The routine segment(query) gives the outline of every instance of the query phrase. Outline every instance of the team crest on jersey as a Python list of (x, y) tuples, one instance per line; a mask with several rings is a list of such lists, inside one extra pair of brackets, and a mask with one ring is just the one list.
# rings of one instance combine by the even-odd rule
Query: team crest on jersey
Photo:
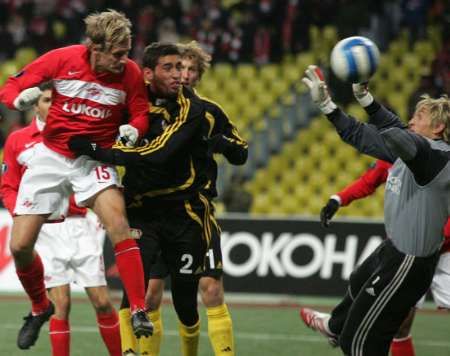
[(90, 98), (91, 97), (97, 97), (102, 95), (103, 93), (103, 92), (100, 88), (96, 87), (91, 87), (86, 90)]
[(8, 167), (6, 163), (3, 163), (1, 167), (1, 173), (2, 175), (6, 173)]

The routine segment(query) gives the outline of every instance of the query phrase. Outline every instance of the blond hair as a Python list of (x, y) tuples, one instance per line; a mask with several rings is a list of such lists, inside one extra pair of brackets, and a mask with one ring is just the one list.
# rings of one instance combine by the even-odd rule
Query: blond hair
[(205, 71), (210, 67), (210, 63), (212, 58), (196, 41), (192, 41), (185, 44), (178, 44), (181, 54), (181, 58), (187, 58), (196, 62), (198, 66), (199, 78), (201, 78)]
[(131, 22), (123, 13), (110, 9), (100, 13), (93, 13), (87, 16), (84, 20), (86, 27), (86, 36), (87, 38), (86, 43), (88, 46), (99, 45), (101, 51), (108, 51), (115, 45), (122, 44), (131, 37)]
[(429, 113), (431, 121), (432, 126), (435, 127), (441, 124), (445, 125), (442, 135), (443, 140), (450, 144), (450, 101), (447, 95), (443, 95), (435, 100), (426, 94), (421, 96), (421, 100), (416, 104), (416, 111), (427, 109)]

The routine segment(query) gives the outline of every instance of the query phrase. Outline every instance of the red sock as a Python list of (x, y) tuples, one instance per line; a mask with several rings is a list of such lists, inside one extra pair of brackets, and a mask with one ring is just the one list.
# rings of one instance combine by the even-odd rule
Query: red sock
[(393, 339), (392, 343), (391, 344), (391, 352), (392, 356), (415, 356), (415, 353), (411, 335), (408, 336), (400, 339)]
[(32, 313), (35, 315), (39, 314), (43, 312), (48, 308), (49, 304), (49, 300), (47, 296), (45, 287), (44, 282), (44, 268), (40, 257), (37, 253), (33, 261), (29, 265), (24, 268), (20, 269), (16, 268), (16, 273), (24, 289), (28, 295), (31, 300), (32, 304)]
[(144, 275), (141, 257), (139, 247), (134, 239), (127, 239), (116, 244), (114, 248), (115, 252), (116, 264), (125, 290), (129, 299), (130, 308), (133, 313), (137, 309), (145, 310), (145, 303), (144, 299), (145, 293), (145, 288)]
[(122, 356), (121, 347), (121, 343), (119, 321), (117, 313), (114, 309), (112, 313), (106, 314), (97, 314), (97, 321), (100, 333), (105, 344), (111, 356)]
[(49, 327), (49, 332), (52, 351), (53, 356), (70, 356), (70, 328), (68, 320), (62, 320), (51, 317)]

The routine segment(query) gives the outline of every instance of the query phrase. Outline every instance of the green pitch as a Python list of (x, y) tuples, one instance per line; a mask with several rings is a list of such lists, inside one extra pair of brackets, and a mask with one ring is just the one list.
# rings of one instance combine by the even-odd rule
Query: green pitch
[[(331, 349), (323, 338), (303, 326), (298, 317), (298, 309), (293, 306), (278, 307), (244, 306), (231, 304), (229, 307), (233, 318), (237, 356), (332, 356), (341, 355), (340, 351)], [(0, 313), (2, 320), (0, 324), (0, 355), (10, 356), (21, 355), (50, 355), (50, 349), (48, 335), (48, 323), (43, 327), (40, 337), (36, 345), (28, 351), (20, 351), (16, 346), (16, 336), (21, 323), (21, 319), (28, 311), (28, 305), (22, 297), (16, 300), (10, 296), (0, 296)], [(418, 313), (414, 327), (413, 332), (417, 355), (430, 356), (450, 356), (450, 313), (438, 313), (425, 310)], [(75, 356), (96, 355), (108, 355), (97, 330), (93, 309), (88, 302), (78, 299), (73, 304), (71, 322), (72, 332), (71, 355)], [(176, 318), (171, 305), (164, 305), (163, 310), (163, 318), (165, 333), (162, 346), (161, 356), (175, 356), (180, 354)], [(207, 336), (205, 311), (201, 309), (202, 331), (199, 356), (209, 356), (213, 355)], [(322, 304), (331, 306), (336, 301), (322, 300)], [(319, 304), (316, 297), (314, 303)], [(307, 303), (312, 300), (302, 302)]]

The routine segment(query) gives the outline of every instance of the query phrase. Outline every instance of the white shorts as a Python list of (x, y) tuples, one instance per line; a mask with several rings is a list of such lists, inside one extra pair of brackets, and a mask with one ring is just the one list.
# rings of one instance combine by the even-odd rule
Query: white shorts
[(106, 285), (104, 261), (103, 258), (103, 245), (105, 237), (105, 231), (94, 213), (89, 211), (85, 217), (77, 216), (70, 216), (60, 223), (50, 223), (44, 224), (41, 230), (35, 247), (43, 262), (44, 268), (44, 279), (46, 288), (50, 288), (68, 284), (74, 282), (81, 287), (94, 287)]
[[(450, 252), (446, 252), (441, 255), (439, 259), (433, 279), (430, 289), (435, 303), (438, 308), (450, 309)], [(423, 296), (416, 305), (416, 308), (421, 308), (425, 300), (425, 296)]]
[(15, 210), (16, 215), (35, 214), (51, 214), (49, 220), (56, 220), (64, 218), (67, 214), (69, 203), (69, 196), (74, 192), (76, 204), (82, 206), (86, 200), (108, 187), (113, 185), (120, 186), (119, 176), (115, 167), (95, 161), (86, 156), (81, 156), (75, 159), (68, 158), (46, 147), (42, 142), (35, 145), (24, 163), (27, 167), (22, 178), (18, 193)]

